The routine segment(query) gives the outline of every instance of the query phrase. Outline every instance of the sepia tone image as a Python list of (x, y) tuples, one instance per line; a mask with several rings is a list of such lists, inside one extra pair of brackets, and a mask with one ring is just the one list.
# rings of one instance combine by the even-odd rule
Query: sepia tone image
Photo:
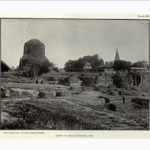
[(117, 20), (113, 19), (109, 20), (103, 19), (73, 19), (1, 19), (1, 109), (1, 124), (0, 129), (3, 130), (149, 130), (149, 20)]

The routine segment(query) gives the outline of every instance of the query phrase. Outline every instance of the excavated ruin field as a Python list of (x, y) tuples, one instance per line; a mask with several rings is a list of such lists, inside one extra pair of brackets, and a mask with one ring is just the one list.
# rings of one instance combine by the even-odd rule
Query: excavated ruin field
[[(18, 94), (11, 96), (6, 97), (1, 99), (1, 129), (31, 129), (54, 130), (103, 130), (149, 130), (149, 109), (144, 107), (136, 107), (135, 102), (131, 102), (132, 99), (136, 98), (136, 94), (130, 94), (126, 95), (126, 102), (127, 103), (123, 104), (122, 97), (108, 94), (107, 92), (97, 91), (93, 88), (86, 87), (82, 87), (82, 91), (78, 92), (70, 91), (70, 86), (55, 85), (45, 84), (19, 83), (3, 83), (2, 86), (8, 85), (8, 90), (15, 91), (19, 91)], [(51, 91), (55, 90), (57, 96), (50, 98), (37, 98), (38, 94), (40, 90), (45, 91)], [(116, 111), (108, 110), (104, 101), (103, 97), (110, 97), (110, 103), (116, 104)], [(27, 94), (23, 95), (24, 91)]]

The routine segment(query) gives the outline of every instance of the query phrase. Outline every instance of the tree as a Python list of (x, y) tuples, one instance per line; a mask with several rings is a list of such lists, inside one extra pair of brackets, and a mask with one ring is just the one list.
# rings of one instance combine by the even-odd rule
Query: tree
[(69, 61), (65, 63), (65, 65), (64, 70), (67, 71), (71, 71), (71, 69), (75, 68), (75, 61), (69, 60)]
[(35, 77), (40, 75), (44, 73), (48, 73), (49, 72), (49, 68), (51, 67), (55, 68), (55, 65), (51, 62), (47, 61), (49, 60), (41, 62), (40, 63), (34, 60), (29, 66), (25, 66), (19, 70), (19, 72), (21, 75), (22, 76), (31, 77)]
[(41, 75), (43, 73), (48, 73), (49, 71), (49, 67), (53, 67), (54, 69), (54, 64), (51, 62), (44, 61), (44, 63), (43, 61), (40, 65), (39, 63), (39, 73), (37, 74)]
[(10, 70), (10, 68), (5, 62), (1, 60), (1, 72), (8, 72), (6, 71)]
[(119, 70), (130, 70), (132, 63), (130, 61), (120, 60), (116, 60), (114, 63), (113, 67), (115, 71), (116, 69), (116, 71)]
[(104, 62), (102, 58), (101, 60), (98, 54), (96, 54), (91, 56), (87, 55), (89, 56), (85, 56), (82, 58), (77, 59), (79, 60), (69, 60), (69, 61), (65, 63), (65, 68), (64, 66), (65, 71), (70, 71), (78, 69), (83, 69), (86, 63), (89, 62), (91, 64), (92, 68), (96, 68), (96, 67), (104, 64)]
[(57, 72), (59, 71), (58, 67), (54, 67), (53, 70)]
[(145, 68), (149, 67), (148, 64), (148, 62), (146, 61), (139, 61), (134, 63), (133, 62), (132, 67), (140, 67)]
[(104, 61), (101, 57), (100, 61), (100, 65), (104, 65)]
[(29, 70), (30, 74), (29, 72), (30, 76), (34, 77), (37, 76), (38, 76), (44, 73), (48, 73), (50, 69), (50, 67), (54, 68), (55, 66), (52, 62), (46, 61), (39, 63), (33, 63), (30, 67), (30, 72)]
[(49, 63), (49, 67), (55, 68), (53, 67), (55, 67), (54, 63), (50, 62)]

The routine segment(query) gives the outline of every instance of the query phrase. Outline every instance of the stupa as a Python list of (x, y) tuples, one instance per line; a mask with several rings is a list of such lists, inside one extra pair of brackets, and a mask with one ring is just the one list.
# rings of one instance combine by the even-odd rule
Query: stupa
[(50, 61), (46, 58), (45, 53), (45, 46), (40, 40), (36, 39), (32, 39), (30, 40), (24, 44), (24, 50), (23, 55), (20, 60), (19, 69), (21, 70), (25, 68), (23, 67), (31, 67), (33, 63), (34, 65), (36, 64), (47, 63)]

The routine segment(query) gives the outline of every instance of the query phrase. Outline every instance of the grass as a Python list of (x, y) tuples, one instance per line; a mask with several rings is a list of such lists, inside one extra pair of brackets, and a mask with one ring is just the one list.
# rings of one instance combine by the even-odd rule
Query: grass
[[(42, 100), (38, 99), (40, 100), (27, 100), (5, 101), (5, 99), (2, 103), (3, 108), (1, 112), (9, 114), (9, 118), (13, 119), (8, 119), (8, 118), (4, 119), (2, 123), (1, 129), (47, 129), (52, 130), (50, 129), (56, 130), (54, 129), (61, 130), (98, 130), (104, 130), (123, 129), (134, 130), (139, 129), (143, 130), (148, 129), (148, 123), (145, 119), (142, 123), (136, 118), (133, 118), (133, 117), (121, 114), (117, 112), (114, 112), (106, 110), (96, 110), (89, 106), (83, 106), (70, 101), (57, 99), (53, 100)], [(144, 127), (141, 125), (145, 124), (145, 126)], [(124, 121), (121, 120), (124, 119)]]

